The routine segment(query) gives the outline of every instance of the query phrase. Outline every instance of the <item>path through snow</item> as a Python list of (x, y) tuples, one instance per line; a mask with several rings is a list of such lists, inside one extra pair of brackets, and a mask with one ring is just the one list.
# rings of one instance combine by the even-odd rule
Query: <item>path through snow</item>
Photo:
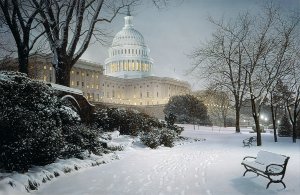
[[(293, 144), (285, 138), (279, 138), (279, 144), (273, 143), (271, 134), (263, 134), (264, 146), (260, 147), (243, 148), (241, 140), (250, 136), (247, 132), (240, 134), (236, 134), (232, 129), (228, 129), (220, 131), (212, 131), (212, 129), (203, 128), (199, 130), (194, 130), (188, 125), (182, 135), (191, 137), (206, 138), (206, 141), (202, 141), (180, 145), (170, 148), (161, 147), (161, 148), (154, 150), (137, 145), (125, 151), (119, 152), (120, 160), (114, 162), (72, 173), (67, 176), (62, 176), (43, 186), (35, 194), (68, 194), (77, 195), (90, 194), (92, 195), (107, 194), (185, 194), (189, 195), (196, 194), (206, 195), (225, 194), (300, 194), (300, 169), (298, 165), (300, 164), (300, 147), (299, 143)], [(265, 189), (268, 180), (251, 174), (242, 177), (244, 169), (241, 165), (242, 158), (247, 155), (255, 155), (261, 149), (284, 154), (291, 156), (285, 180), (288, 189), (282, 189), (281, 184), (272, 184), (268, 190)]]

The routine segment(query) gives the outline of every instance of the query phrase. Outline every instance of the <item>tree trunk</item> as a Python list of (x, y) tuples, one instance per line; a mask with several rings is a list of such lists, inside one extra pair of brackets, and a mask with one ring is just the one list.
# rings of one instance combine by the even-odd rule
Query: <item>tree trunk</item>
[(64, 60), (59, 60), (58, 63), (57, 67), (55, 67), (56, 84), (64, 85), (65, 86), (70, 87), (70, 75), (71, 65), (66, 62), (62, 61)]
[(272, 119), (274, 134), (274, 142), (277, 142), (277, 137), (276, 122), (276, 113), (275, 113), (273, 104), (271, 102), (271, 109)]
[(259, 123), (259, 118), (256, 108), (256, 104), (254, 99), (252, 97), (251, 100), (252, 113), (255, 123), (256, 130), (257, 134), (257, 146), (261, 146), (262, 144), (261, 135), (261, 131)]
[(20, 72), (24, 73), (28, 75), (29, 71), (28, 70), (28, 56), (29, 54), (25, 51), (25, 47), (23, 50), (18, 49), (18, 57), (19, 67), (18, 65), (19, 72)]
[(236, 133), (240, 133), (240, 106), (239, 106), (236, 104), (235, 108), (236, 106), (236, 125), (235, 123), (236, 129)]

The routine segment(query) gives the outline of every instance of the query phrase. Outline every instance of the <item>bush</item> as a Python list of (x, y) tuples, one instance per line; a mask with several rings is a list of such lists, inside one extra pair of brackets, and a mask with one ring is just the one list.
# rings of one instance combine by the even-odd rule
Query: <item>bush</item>
[(90, 154), (93, 153), (97, 155), (98, 155), (103, 152), (103, 147), (102, 149), (101, 143), (99, 139), (99, 132), (96, 128), (91, 126), (87, 126), (83, 124), (77, 124), (73, 125), (67, 125), (63, 127), (63, 136), (65, 141), (65, 145), (61, 153), (61, 157), (64, 158), (69, 158), (73, 157), (82, 158), (85, 151), (86, 151)]
[(173, 147), (175, 139), (176, 139), (177, 135), (177, 133), (173, 130), (167, 128), (163, 128), (161, 131), (161, 144), (162, 144), (167, 147)]
[(31, 165), (44, 165), (53, 162), (58, 156), (63, 145), (62, 132), (62, 122), (60, 116), (60, 104), (57, 97), (52, 89), (46, 85), (40, 82), (28, 79), (25, 74), (9, 72), (0, 72), (0, 147), (0, 161), (3, 162), (2, 167), (8, 170), (26, 171)]
[(150, 116), (143, 113), (139, 113), (138, 111), (121, 109), (119, 108), (110, 108), (103, 106), (100, 107), (102, 108), (98, 108), (95, 113), (94, 116), (93, 122), (95, 126), (109, 132), (116, 130), (120, 131), (121, 134), (137, 136), (140, 132), (145, 131), (149, 131), (154, 127), (162, 128), (165, 125), (158, 121), (158, 119), (151, 117)]
[(153, 129), (150, 131), (141, 133), (140, 138), (143, 143), (147, 146), (154, 149), (161, 145), (163, 145), (167, 147), (173, 147), (175, 139), (177, 138), (177, 133), (173, 130), (167, 128), (163, 128), (161, 129)]
[(152, 131), (146, 132), (141, 133), (140, 138), (143, 143), (147, 146), (153, 149), (156, 148), (161, 145), (161, 134), (160, 136), (161, 131), (158, 129), (153, 129)]

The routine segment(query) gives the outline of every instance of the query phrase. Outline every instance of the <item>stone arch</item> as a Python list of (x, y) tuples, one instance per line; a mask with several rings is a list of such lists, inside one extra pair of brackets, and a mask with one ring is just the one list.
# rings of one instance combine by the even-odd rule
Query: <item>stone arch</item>
[(60, 99), (63, 100), (70, 100), (71, 103), (73, 103), (71, 104), (75, 106), (79, 113), (77, 114), (81, 115), (81, 108), (78, 102), (75, 97), (74, 97), (71, 95), (65, 95)]

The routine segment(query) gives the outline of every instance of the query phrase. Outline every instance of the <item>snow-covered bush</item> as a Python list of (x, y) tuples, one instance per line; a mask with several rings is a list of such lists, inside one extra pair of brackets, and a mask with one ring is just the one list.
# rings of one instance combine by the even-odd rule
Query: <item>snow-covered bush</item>
[(161, 131), (158, 129), (153, 129), (152, 131), (146, 132), (141, 133), (140, 138), (141, 141), (147, 146), (153, 149), (156, 148), (161, 145)]
[(141, 133), (140, 136), (140, 140), (147, 146), (151, 148), (156, 148), (161, 145), (163, 145), (167, 147), (173, 147), (175, 139), (177, 138), (177, 133), (173, 130), (167, 128), (157, 129), (159, 128), (155, 128), (150, 131)]
[(53, 162), (59, 154), (63, 144), (62, 133), (62, 123), (59, 110), (60, 104), (55, 93), (50, 87), (40, 82), (28, 79), (25, 74), (10, 72), (0, 72), (0, 157), (1, 166), (7, 170), (25, 171), (32, 165), (44, 165)]
[(99, 139), (99, 130), (93, 127), (85, 125), (86, 124), (78, 124), (70, 125), (71, 124), (63, 126), (63, 135), (65, 143), (65, 145), (61, 153), (62, 157), (65, 158), (75, 157), (79, 158), (83, 158), (84, 151), (86, 151), (90, 154), (93, 153), (99, 155), (103, 150), (101, 143)]
[(163, 128), (161, 131), (161, 144), (162, 144), (167, 147), (172, 147), (174, 146), (174, 142), (177, 137), (178, 134), (173, 130), (167, 128)]
[(120, 131), (121, 134), (137, 136), (140, 132), (145, 131), (150, 131), (151, 128), (156, 127), (160, 128), (164, 125), (155, 118), (151, 117), (145, 114), (137, 112), (137, 111), (121, 109), (119, 108), (110, 108), (103, 106), (101, 108), (97, 109), (94, 115), (94, 123), (98, 128), (102, 128), (105, 131), (112, 131), (116, 130)]

